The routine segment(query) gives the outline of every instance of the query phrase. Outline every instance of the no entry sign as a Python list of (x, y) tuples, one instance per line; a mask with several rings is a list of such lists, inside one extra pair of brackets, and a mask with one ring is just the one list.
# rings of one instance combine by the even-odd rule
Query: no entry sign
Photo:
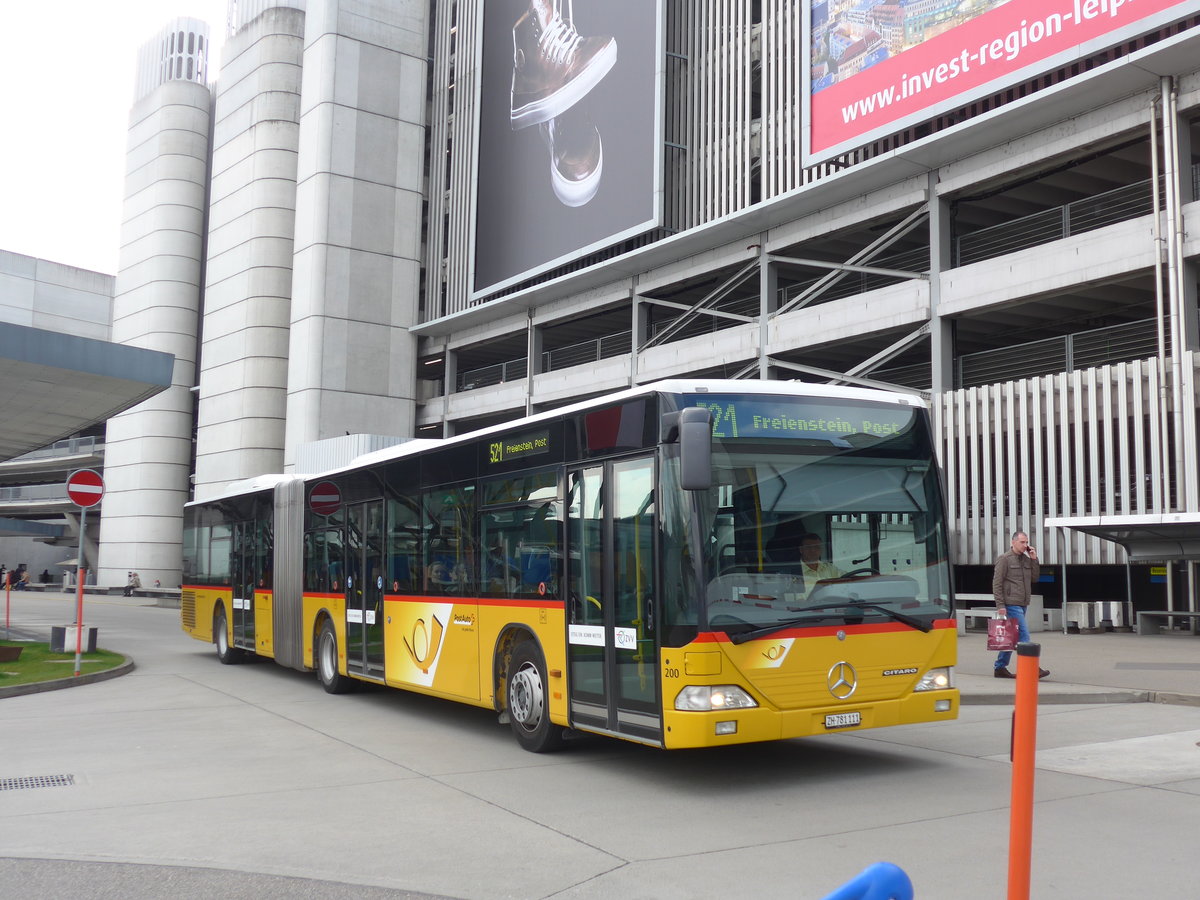
[(69, 499), (78, 506), (85, 508), (91, 507), (100, 502), (104, 492), (104, 482), (102, 476), (96, 471), (89, 469), (81, 469), (69, 474), (66, 484)]
[(314, 485), (309, 495), (309, 508), (318, 515), (328, 516), (334, 513), (340, 508), (342, 500), (339, 487), (332, 482), (324, 481)]

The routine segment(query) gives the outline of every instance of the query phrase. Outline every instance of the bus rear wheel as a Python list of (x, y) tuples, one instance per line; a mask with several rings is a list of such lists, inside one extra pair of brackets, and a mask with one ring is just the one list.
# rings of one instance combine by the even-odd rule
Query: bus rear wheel
[(519, 744), (526, 750), (539, 753), (560, 749), (563, 745), (564, 728), (551, 723), (546, 700), (548, 696), (546, 666), (541, 652), (535, 643), (527, 640), (517, 644), (512, 652), (506, 693), (510, 725)]
[(219, 607), (214, 615), (213, 634), (213, 640), (219, 662), (226, 665), (234, 664), (240, 662), (243, 657), (243, 652), (231, 646), (229, 639), (228, 621), (223, 607)]
[(319, 680), (325, 691), (332, 694), (346, 693), (354, 688), (353, 680), (340, 674), (338, 667), (338, 652), (336, 631), (332, 621), (325, 620), (317, 639), (316, 656), (316, 668)]

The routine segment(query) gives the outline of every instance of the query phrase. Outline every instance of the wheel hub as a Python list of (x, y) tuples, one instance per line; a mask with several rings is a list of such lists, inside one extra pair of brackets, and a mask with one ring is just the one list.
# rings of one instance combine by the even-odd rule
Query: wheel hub
[(336, 669), (336, 664), (332, 658), (332, 643), (326, 635), (322, 635), (319, 653), (319, 662), (322, 677), (325, 681), (329, 681)]
[(514, 675), (511, 681), (509, 703), (511, 716), (518, 722), (527, 727), (536, 726), (541, 720), (544, 701), (540, 676), (536, 668), (531, 663), (525, 663)]

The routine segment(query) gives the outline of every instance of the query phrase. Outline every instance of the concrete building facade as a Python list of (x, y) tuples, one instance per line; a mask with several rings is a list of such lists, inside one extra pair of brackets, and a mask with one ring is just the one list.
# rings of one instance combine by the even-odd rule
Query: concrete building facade
[(91, 570), (97, 565), (100, 516), (90, 515), (82, 536), (80, 509), (68, 499), (65, 482), (71, 472), (83, 468), (104, 469), (104, 423), (112, 416), (166, 389), (172, 379), (173, 357), (162, 352), (112, 343), (113, 276), (0, 250), (0, 370), (6, 390), (0, 396), (0, 418), (6, 425), (0, 432), (0, 561), (11, 571), (25, 563), (35, 579), (45, 571), (56, 584), (65, 572), (74, 573), (82, 537), (85, 565)]

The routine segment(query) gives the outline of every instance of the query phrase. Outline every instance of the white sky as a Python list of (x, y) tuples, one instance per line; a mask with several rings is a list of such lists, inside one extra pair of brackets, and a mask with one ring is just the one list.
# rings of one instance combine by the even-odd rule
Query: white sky
[(132, 97), (138, 48), (176, 16), (188, 16), (208, 22), (214, 47), (209, 73), (218, 72), (228, 0), (0, 0), (0, 249), (115, 275), (117, 270), (126, 133)]

